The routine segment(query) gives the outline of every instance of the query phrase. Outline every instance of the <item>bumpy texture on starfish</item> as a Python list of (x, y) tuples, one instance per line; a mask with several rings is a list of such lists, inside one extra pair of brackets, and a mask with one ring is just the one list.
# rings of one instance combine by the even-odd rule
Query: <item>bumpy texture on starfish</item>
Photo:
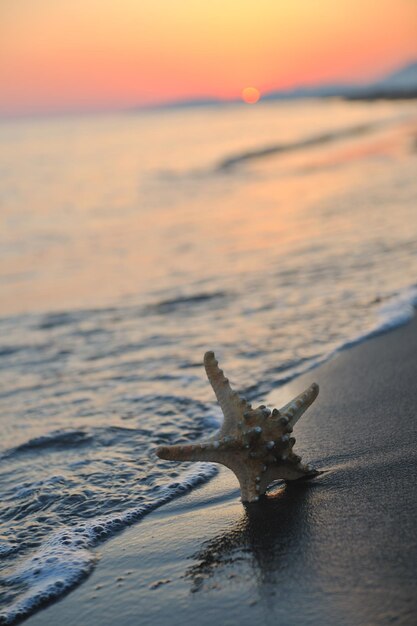
[(295, 424), (316, 398), (319, 391), (318, 385), (314, 383), (305, 391), (279, 410), (275, 409), (271, 411), (263, 405), (255, 409), (231, 387), (228, 380), (220, 368), (213, 352), (207, 352), (204, 357), (204, 363), (207, 375), (224, 415), (224, 421), (219, 431), (208, 440), (194, 444), (165, 446), (158, 447), (156, 454), (163, 459), (181, 461), (206, 461), (220, 463), (231, 469), (239, 480), (243, 502), (255, 502), (266, 492), (268, 486), (274, 481), (280, 479), (288, 481), (315, 476), (318, 472), (308, 465), (302, 465), (300, 457), (293, 452), (295, 438), (289, 436)]

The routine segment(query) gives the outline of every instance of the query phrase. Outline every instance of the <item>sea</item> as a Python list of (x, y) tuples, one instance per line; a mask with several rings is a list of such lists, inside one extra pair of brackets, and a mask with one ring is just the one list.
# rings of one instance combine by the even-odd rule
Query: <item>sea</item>
[(410, 320), (417, 297), (417, 110), (415, 101), (350, 102), (339, 100), (303, 100), (288, 102), (262, 102), (253, 106), (232, 104), (0, 122), (1, 299), (0, 304), (0, 622), (13, 624), (82, 583), (99, 561), (99, 548), (112, 535), (215, 476), (215, 464), (173, 464), (155, 458), (156, 445), (200, 439), (217, 428), (222, 417), (202, 367), (203, 352), (213, 349), (234, 386), (253, 402), (265, 402), (274, 389), (354, 344)]

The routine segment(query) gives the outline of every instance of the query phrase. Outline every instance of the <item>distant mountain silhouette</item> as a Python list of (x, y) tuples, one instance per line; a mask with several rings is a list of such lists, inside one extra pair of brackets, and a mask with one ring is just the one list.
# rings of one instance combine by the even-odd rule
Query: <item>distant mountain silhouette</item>
[[(363, 100), (417, 98), (417, 61), (413, 61), (386, 75), (374, 82), (363, 85), (340, 83), (328, 83), (312, 85), (302, 85), (292, 89), (272, 91), (263, 94), (262, 101), (290, 100), (308, 98), (323, 98), (336, 97), (348, 99), (365, 99)], [(216, 106), (241, 102), (240, 100), (230, 101), (207, 97), (196, 99), (187, 99), (163, 103), (149, 107), (145, 107), (151, 110), (164, 110), (199, 107)], [(144, 110), (144, 107), (134, 107), (132, 110)]]
[(337, 84), (326, 84), (307, 86), (301, 86), (290, 90), (269, 92), (263, 96), (263, 100), (276, 100), (293, 99), (311, 97), (339, 97), (351, 99), (382, 99), (417, 98), (417, 60), (406, 65), (374, 82), (364, 85), (336, 83)]
[(404, 66), (398, 70), (389, 74), (377, 82), (376, 85), (400, 89), (408, 89), (412, 87), (417, 87), (417, 60)]
[(217, 98), (208, 98), (199, 98), (171, 101), (150, 106), (153, 109), (159, 109), (157, 110), (169, 109), (188, 108), (195, 107), (214, 106), (225, 103), (222, 100)]
[(213, 107), (226, 104), (226, 101), (216, 98), (205, 97), (207, 98), (195, 98), (162, 102), (144, 106), (142, 105), (131, 107), (126, 111), (131, 112), (139, 112), (150, 111), (148, 112), (157, 111), (164, 111), (193, 108), (206, 107)]

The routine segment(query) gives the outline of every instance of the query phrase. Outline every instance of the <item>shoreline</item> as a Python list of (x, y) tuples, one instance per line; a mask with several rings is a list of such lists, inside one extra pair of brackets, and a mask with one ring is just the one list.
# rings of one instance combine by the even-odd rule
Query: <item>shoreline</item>
[(319, 397), (296, 426), (297, 450), (304, 459), (325, 472), (311, 482), (277, 488), (273, 496), (258, 505), (242, 507), (237, 482), (232, 473), (222, 467), (216, 478), (162, 507), (94, 550), (101, 559), (88, 579), (69, 594), (25, 620), (31, 626), (59, 623), (63, 626), (84, 623), (101, 625), (168, 624), (198, 621), (202, 626), (218, 622), (222, 624), (248, 623), (299, 625), (411, 624), (417, 613), (416, 587), (413, 565), (417, 560), (415, 533), (417, 506), (413, 494), (417, 455), (413, 446), (417, 433), (417, 392), (415, 383), (417, 370), (417, 319), (337, 353), (333, 358), (273, 392), (258, 403), (281, 404), (316, 380), (321, 388)]

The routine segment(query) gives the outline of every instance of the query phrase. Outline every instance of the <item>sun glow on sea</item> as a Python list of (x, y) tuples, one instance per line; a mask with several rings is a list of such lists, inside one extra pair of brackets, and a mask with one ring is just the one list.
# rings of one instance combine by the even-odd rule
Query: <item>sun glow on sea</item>
[(246, 87), (242, 90), (241, 95), (241, 97), (244, 102), (248, 104), (254, 104), (258, 102), (260, 98), (261, 95), (258, 89), (254, 87)]

